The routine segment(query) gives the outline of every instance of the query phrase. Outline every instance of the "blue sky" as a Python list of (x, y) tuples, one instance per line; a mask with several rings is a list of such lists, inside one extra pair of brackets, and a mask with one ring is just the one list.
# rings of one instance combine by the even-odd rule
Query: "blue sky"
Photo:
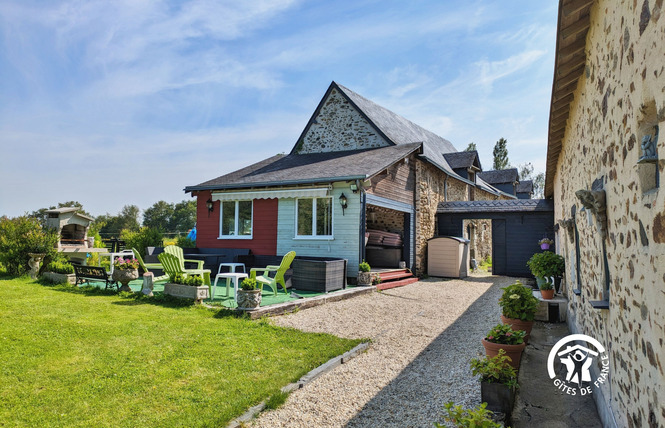
[(15, 216), (64, 201), (78, 200), (92, 215), (117, 214), (124, 205), (133, 204), (144, 210), (159, 200), (177, 202), (190, 197), (181, 190), (276, 154), (290, 151), (327, 88), (333, 80), (451, 141), (461, 151), (472, 141), (477, 144), (484, 169), (492, 169), (492, 147), (501, 136), (508, 140), (509, 159), (513, 165), (532, 162), (538, 171), (544, 172), (555, 41), (557, 2), (523, 1), (389, 1), (359, 0), (313, 1), (279, 0), (234, 1), (214, 0), (167, 2), (137, 0), (99, 1), (54, 1), (6, 0), (0, 3), (0, 111), (0, 214)]

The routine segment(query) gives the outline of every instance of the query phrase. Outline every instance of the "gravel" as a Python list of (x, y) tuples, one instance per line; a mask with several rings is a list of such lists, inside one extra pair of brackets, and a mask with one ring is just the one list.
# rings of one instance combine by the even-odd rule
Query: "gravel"
[(292, 393), (281, 408), (263, 413), (251, 423), (253, 427), (432, 427), (435, 421), (441, 422), (443, 405), (450, 400), (469, 408), (480, 403), (479, 382), (470, 374), (469, 360), (485, 353), (480, 340), (488, 330), (499, 322), (500, 308), (497, 303), (501, 293), (500, 288), (515, 282), (515, 278), (488, 276), (474, 276), (466, 279), (446, 281), (427, 279), (414, 284), (328, 304), (272, 319), (275, 324), (313, 332), (324, 332), (347, 338), (371, 338), (372, 342), (367, 351)]

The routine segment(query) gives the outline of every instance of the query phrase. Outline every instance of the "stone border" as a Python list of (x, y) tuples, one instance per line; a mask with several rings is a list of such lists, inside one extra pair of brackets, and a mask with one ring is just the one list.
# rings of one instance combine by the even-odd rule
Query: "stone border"
[[(287, 385), (280, 390), (283, 392), (288, 393), (301, 388), (318, 377), (332, 370), (338, 366), (345, 363), (365, 351), (366, 351), (370, 344), (369, 342), (364, 342), (343, 354), (333, 358), (307, 373), (296, 382)], [(229, 428), (237, 428), (250, 421), (258, 414), (265, 409), (266, 401), (264, 401), (250, 408), (241, 416), (231, 421), (227, 426)]]
[(242, 311), (248, 315), (251, 319), (257, 319), (266, 316), (282, 315), (297, 310), (310, 308), (332, 302), (343, 300), (357, 296), (371, 293), (376, 291), (376, 286), (369, 286), (367, 287), (358, 287), (329, 293), (314, 297), (301, 299), (294, 301), (281, 303), (262, 307), (254, 310)]

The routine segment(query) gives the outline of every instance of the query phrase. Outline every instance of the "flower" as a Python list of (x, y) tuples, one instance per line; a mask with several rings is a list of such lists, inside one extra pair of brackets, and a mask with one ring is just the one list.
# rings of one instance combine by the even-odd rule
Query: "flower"
[(115, 259), (114, 264), (114, 268), (117, 269), (138, 269), (139, 265), (139, 264), (138, 260), (134, 258), (130, 259), (124, 259), (120, 257), (119, 257)]
[(502, 315), (507, 318), (518, 319), (524, 321), (532, 321), (539, 304), (539, 300), (532, 295), (532, 288), (523, 286), (518, 280), (517, 282), (507, 287), (502, 288), (503, 294), (499, 301), (499, 303), (502, 308)]
[(486, 336), (486, 340), (493, 343), (515, 345), (523, 343), (526, 332), (522, 330), (513, 330), (510, 325), (506, 324), (498, 324), (490, 330)]
[(510, 299), (515, 300), (520, 299), (520, 296), (517, 294), (511, 294), (509, 297)]

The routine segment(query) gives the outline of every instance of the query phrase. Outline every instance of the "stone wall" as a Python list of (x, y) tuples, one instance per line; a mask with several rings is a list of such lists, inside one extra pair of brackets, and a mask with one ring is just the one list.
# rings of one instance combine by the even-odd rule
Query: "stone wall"
[(368, 205), (367, 214), (366, 229), (374, 229), (386, 231), (393, 233), (398, 233), (403, 239), (405, 225), (404, 218), (404, 214), (405, 213), (377, 206)]
[[(662, 0), (600, 0), (591, 9), (591, 24), (587, 38), (587, 58), (586, 69), (575, 92), (554, 180), (555, 220), (571, 219), (573, 207), (576, 211), (574, 222), (579, 234), (578, 243), (563, 227), (558, 232), (557, 247), (565, 258), (568, 290), (579, 288), (581, 295), (569, 294), (569, 321), (572, 330), (593, 336), (608, 348), (610, 355), (610, 380), (596, 393), (602, 408), (609, 411), (619, 427), (665, 426), (665, 223), (665, 135), (661, 135), (657, 144), (658, 162), (653, 164), (637, 164), (641, 154), (640, 143), (644, 136), (653, 135), (656, 126), (665, 131), (665, 61), (665, 20), (662, 16)], [(606, 238), (602, 235), (603, 224), (599, 218), (587, 211), (580, 213), (581, 205), (575, 191), (604, 188), (606, 195)], [(601, 300), (609, 298), (609, 310), (593, 309), (589, 302)], [(609, 277), (604, 272), (603, 242), (606, 246)], [(579, 267), (576, 261), (576, 250), (580, 256)]]
[(297, 146), (296, 152), (300, 154), (310, 153), (331, 152), (382, 147), (389, 145), (350, 103), (344, 96), (333, 88), (328, 98), (324, 101), (319, 113), (311, 124), (309, 129)]

